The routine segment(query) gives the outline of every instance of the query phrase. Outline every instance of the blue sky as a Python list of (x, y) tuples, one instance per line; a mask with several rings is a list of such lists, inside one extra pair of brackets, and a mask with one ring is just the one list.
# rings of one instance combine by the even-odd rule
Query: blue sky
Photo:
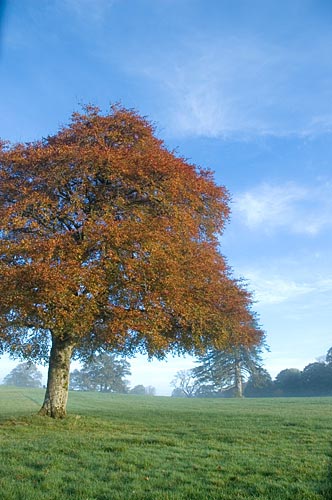
[[(196, 164), (213, 169), (218, 183), (226, 185), (232, 195), (232, 218), (221, 241), (221, 251), (226, 255), (235, 275), (245, 277), (257, 301), (256, 308), (267, 335), (270, 352), (265, 354), (265, 366), (274, 377), (281, 369), (293, 367), (302, 368), (326, 352), (332, 345), (332, 251), (332, 3), (327, 0), (123, 0), (13, 0), (3, 3), (2, 28), (0, 32), (0, 137), (16, 142), (34, 140), (56, 131), (82, 103), (93, 103), (106, 110), (110, 103), (121, 101), (124, 106), (136, 109), (156, 124), (158, 134), (169, 147)], [(141, 356), (132, 362), (132, 384), (155, 385), (159, 394), (169, 394), (169, 383), (177, 370), (193, 366), (193, 359), (172, 358), (166, 363), (148, 363)], [(16, 364), (2, 357), (0, 369), (0, 378)]]

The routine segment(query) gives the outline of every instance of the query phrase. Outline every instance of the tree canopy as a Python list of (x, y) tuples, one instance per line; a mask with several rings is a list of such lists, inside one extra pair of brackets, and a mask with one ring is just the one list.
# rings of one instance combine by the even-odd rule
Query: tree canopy
[(154, 396), (156, 393), (155, 387), (151, 386), (145, 386), (141, 384), (139, 384), (130, 389), (129, 393), (135, 395), (143, 395)]
[(110, 353), (100, 353), (85, 361), (81, 370), (76, 369), (71, 373), (70, 380), (70, 388), (75, 390), (94, 391), (124, 393), (128, 392), (128, 381), (124, 378), (131, 374), (130, 369), (130, 364), (125, 359), (117, 359), (116, 356)]
[(19, 387), (32, 387), (37, 388), (42, 386), (42, 374), (33, 363), (25, 362), (17, 365), (9, 374), (5, 376), (3, 381), (3, 385), (9, 385)]
[(93, 106), (87, 106), (82, 113), (74, 113), (70, 124), (54, 135), (32, 143), (10, 145), (2, 141), (0, 156), (0, 349), (33, 361), (50, 358), (48, 384), (42, 413), (56, 417), (65, 415), (70, 359), (74, 357), (83, 359), (99, 349), (130, 354), (138, 351), (161, 357), (168, 352), (198, 352), (208, 345), (220, 347), (237, 344), (250, 345), (259, 341), (261, 332), (253, 326), (250, 309), (251, 295), (235, 280), (218, 248), (218, 239), (229, 216), (227, 189), (215, 185), (211, 172), (197, 168), (168, 150), (154, 134), (153, 127), (134, 112), (113, 106), (106, 116)]
[(332, 347), (330, 348), (329, 349), (326, 355), (326, 363), (330, 365), (332, 365)]
[(243, 383), (246, 376), (254, 375), (260, 371), (262, 366), (261, 353), (261, 347), (257, 345), (249, 346), (230, 346), (226, 350), (210, 349), (203, 355), (198, 357), (199, 366), (194, 369), (193, 373), (200, 385), (200, 390), (208, 394), (232, 389), (235, 396), (242, 397), (243, 393)]
[(130, 390), (130, 394), (138, 395), (143, 396), (141, 395), (146, 395), (146, 390), (144, 385), (140, 384), (135, 386)]
[(296, 368), (289, 368), (285, 369), (278, 373), (275, 380), (275, 387), (278, 392), (282, 395), (289, 396), (294, 396), (302, 394), (302, 375), (300, 370)]
[(270, 397), (274, 395), (274, 385), (270, 374), (263, 367), (259, 367), (258, 369), (251, 373), (249, 379), (245, 385), (244, 394), (247, 397)]
[(183, 395), (188, 398), (195, 397), (197, 391), (200, 385), (199, 381), (195, 378), (194, 369), (188, 370), (181, 370), (177, 372), (174, 378), (170, 384), (175, 388), (171, 395), (176, 396)]

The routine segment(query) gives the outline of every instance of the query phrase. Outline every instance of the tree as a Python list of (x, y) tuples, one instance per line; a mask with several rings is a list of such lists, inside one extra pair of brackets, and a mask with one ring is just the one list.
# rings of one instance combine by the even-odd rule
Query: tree
[(75, 370), (71, 375), (70, 388), (81, 390), (97, 390), (103, 392), (109, 392), (126, 393), (128, 390), (128, 383), (125, 379), (126, 376), (131, 374), (130, 369), (130, 365), (126, 360), (120, 359), (116, 359), (115, 355), (107, 353), (104, 353), (93, 356), (90, 360), (85, 361), (81, 370)]
[(7, 385), (21, 387), (32, 387), (37, 388), (42, 386), (42, 374), (33, 363), (24, 362), (17, 365), (9, 374), (5, 376), (3, 381), (3, 385)]
[(88, 374), (84, 371), (83, 370), (75, 369), (70, 374), (70, 378), (69, 389), (74, 390), (84, 391), (95, 390), (92, 386), (91, 379), (90, 379)]
[(145, 387), (145, 386), (141, 384), (133, 387), (129, 392), (131, 394), (138, 395), (142, 395), (155, 396), (156, 391), (155, 388), (156, 387), (150, 386)]
[(311, 396), (324, 396), (332, 394), (332, 367), (328, 364), (317, 362), (307, 365), (303, 370), (301, 375), (302, 383), (303, 390), (306, 395)]
[(232, 278), (230, 270), (218, 250), (219, 238), (229, 214), (227, 190), (214, 184), (211, 172), (196, 168), (166, 149), (162, 141), (154, 137), (152, 125), (132, 111), (113, 106), (106, 116), (95, 107), (87, 106), (81, 114), (74, 113), (70, 124), (54, 135), (33, 143), (12, 145), (2, 142), (0, 146), (0, 313), (0, 352), (6, 351), (29, 360), (49, 360), (48, 382), (44, 402), (39, 414), (60, 418), (65, 416), (68, 395), (70, 359), (85, 359), (95, 351), (104, 350), (128, 355), (138, 351), (162, 358), (170, 351), (195, 353), (211, 345), (220, 347), (240, 342), (249, 345), (259, 341), (261, 333), (252, 327), (252, 318), (248, 306), (250, 295), (242, 284)]
[(332, 365), (332, 346), (328, 351), (326, 355), (326, 359), (325, 360), (327, 364)]
[(176, 393), (177, 396), (182, 392), (184, 396), (190, 398), (195, 396), (196, 392), (199, 388), (199, 382), (195, 377), (194, 372), (191, 368), (191, 370), (181, 370), (177, 372), (174, 378), (171, 383), (175, 390), (177, 390)]
[(300, 370), (295, 368), (291, 368), (289, 369), (285, 369), (280, 372), (276, 377), (274, 384), (278, 394), (282, 396), (297, 396), (301, 395), (303, 390), (302, 379), (302, 375)]
[(244, 394), (247, 397), (269, 397), (273, 396), (273, 392), (274, 388), (272, 379), (269, 373), (262, 367), (256, 370), (251, 374), (245, 387)]
[(140, 395), (145, 395), (146, 393), (146, 391), (144, 385), (140, 384), (135, 386), (129, 391), (131, 393), (129, 394)]
[(249, 347), (245, 346), (236, 346), (228, 348), (224, 350), (210, 349), (203, 355), (198, 357), (199, 366), (194, 369), (194, 375), (204, 389), (203, 392), (212, 394), (217, 392), (230, 391), (236, 397), (242, 397), (243, 393), (243, 383), (246, 376), (252, 375), (261, 370), (261, 349), (258, 345)]
[(185, 393), (184, 394), (183, 390), (177, 387), (178, 388), (174, 388), (171, 394), (171, 397), (178, 397), (185, 398), (187, 397)]
[(149, 396), (154, 396), (156, 395), (156, 391), (155, 387), (154, 387), (150, 385), (145, 387), (145, 394)]

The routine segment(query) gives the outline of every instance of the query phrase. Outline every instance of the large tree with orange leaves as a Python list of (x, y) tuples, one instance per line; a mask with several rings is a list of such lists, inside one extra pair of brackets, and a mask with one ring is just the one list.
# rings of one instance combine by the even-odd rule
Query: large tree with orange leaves
[(161, 357), (170, 351), (195, 353), (210, 345), (221, 348), (226, 345), (251, 344), (259, 341), (262, 332), (253, 326), (249, 294), (231, 276), (224, 259), (218, 250), (218, 238), (228, 217), (228, 194), (224, 188), (216, 186), (210, 172), (196, 168), (166, 149), (163, 143), (155, 137), (151, 125), (134, 112), (113, 106), (106, 116), (96, 108), (88, 105), (82, 113), (73, 114), (71, 123), (56, 134), (34, 143), (10, 145), (2, 142), (0, 156), (0, 349), (27, 359), (49, 359), (48, 385), (41, 414), (57, 417), (65, 416), (68, 393), (70, 359), (74, 356), (81, 358), (97, 350), (110, 350), (130, 354), (138, 351)]

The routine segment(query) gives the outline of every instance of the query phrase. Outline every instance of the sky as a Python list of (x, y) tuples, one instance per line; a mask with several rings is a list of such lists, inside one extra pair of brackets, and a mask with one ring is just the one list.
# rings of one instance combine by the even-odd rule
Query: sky
[[(190, 162), (214, 170), (216, 183), (226, 186), (230, 193), (232, 217), (220, 241), (221, 251), (233, 269), (234, 276), (244, 278), (255, 299), (255, 309), (259, 315), (270, 351), (264, 353), (264, 365), (273, 377), (284, 368), (302, 368), (328, 352), (332, 341), (332, 1), (326, 0), (138, 0), (0, 0), (0, 137), (14, 142), (35, 140), (56, 132), (82, 104), (93, 103), (106, 111), (111, 103), (121, 102), (125, 107), (133, 108), (155, 124), (158, 136)], [(177, 371), (195, 366), (194, 358), (169, 357), (164, 362), (148, 362), (144, 356), (131, 360), (132, 371), (131, 384), (154, 385), (161, 396), (171, 394), (170, 383)], [(0, 379), (18, 363), (4, 356), (0, 360)]]

